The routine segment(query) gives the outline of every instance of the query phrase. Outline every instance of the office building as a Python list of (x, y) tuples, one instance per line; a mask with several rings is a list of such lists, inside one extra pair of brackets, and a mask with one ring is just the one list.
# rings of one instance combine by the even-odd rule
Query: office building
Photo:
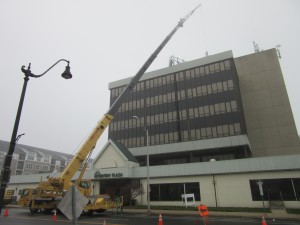
[[(262, 207), (262, 193), (266, 207), (300, 208), (300, 143), (276, 49), (272, 49), (235, 58), (231, 51), (221, 53), (182, 63), (144, 74), (130, 95), (122, 104), (109, 127), (108, 134), (109, 140), (93, 162), (93, 169), (87, 172), (85, 177), (93, 180), (93, 193), (107, 193), (111, 195), (130, 195), (134, 192), (139, 194), (134, 196), (137, 204), (146, 205), (149, 200), (151, 205), (182, 205), (183, 196), (192, 195), (196, 204), (204, 204), (210, 207)], [(112, 104), (122, 91), (131, 77), (109, 83)], [(150, 199), (147, 198), (147, 190), (148, 174), (150, 182)], [(12, 180), (10, 186), (19, 186), (18, 179)], [(263, 194), (260, 190), (258, 180), (263, 182)], [(147, 163), (147, 156), (149, 156), (149, 167)]]

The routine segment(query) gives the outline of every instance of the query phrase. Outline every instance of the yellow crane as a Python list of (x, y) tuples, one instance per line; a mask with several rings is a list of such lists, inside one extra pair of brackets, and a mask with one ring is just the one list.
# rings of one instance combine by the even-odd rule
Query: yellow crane
[[(61, 174), (57, 177), (51, 177), (46, 181), (41, 181), (39, 185), (36, 189), (26, 189), (21, 197), (19, 201), (19, 205), (24, 206), (29, 206), (31, 212), (35, 212), (39, 210), (48, 211), (56, 209), (58, 204), (66, 192), (71, 188), (72, 184), (71, 180), (80, 167), (81, 165), (95, 147), (98, 140), (112, 120), (115, 114), (124, 100), (132, 90), (160, 52), (176, 32), (194, 12), (194, 11), (201, 6), (199, 5), (181, 19), (175, 27), (145, 62), (137, 73), (132, 79), (106, 113), (97, 124), (81, 147)], [(110, 207), (114, 207), (114, 204), (104, 195), (90, 201), (84, 210), (92, 213), (93, 211), (100, 212)], [(86, 184), (81, 186), (80, 190), (87, 198), (90, 193), (90, 185)], [(80, 183), (83, 173), (75, 186), (79, 187)]]

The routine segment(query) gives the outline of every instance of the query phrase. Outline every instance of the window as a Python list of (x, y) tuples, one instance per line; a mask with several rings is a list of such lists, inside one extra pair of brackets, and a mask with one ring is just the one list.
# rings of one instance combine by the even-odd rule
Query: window
[(205, 74), (205, 68), (204, 67), (200, 67), (200, 72), (201, 76), (204, 76)]
[[(282, 201), (280, 200), (287, 201), (297, 201), (298, 198), (299, 200), (300, 186), (300, 178), (284, 178), (282, 179), (262, 179), (263, 183), (262, 187), (263, 189), (264, 199), (268, 201)], [(258, 183), (257, 185), (257, 180), (249, 180), (251, 190), (252, 198), (253, 201), (261, 201), (261, 198)]]
[(195, 88), (192, 89), (193, 97), (197, 97), (197, 89)]
[(187, 89), (187, 97), (190, 98), (192, 97), (192, 89)]
[(197, 89), (197, 92), (198, 96), (202, 96), (201, 86), (199, 86), (195, 89)]
[(214, 107), (213, 105), (210, 105), (210, 115), (214, 115), (215, 114)]
[(36, 164), (38, 165), (35, 165), (35, 170), (39, 171), (40, 169), (40, 165)]
[(196, 76), (200, 76), (200, 68), (196, 68), (195, 70), (195, 74)]
[(232, 111), (237, 111), (237, 102), (235, 101), (231, 101), (231, 107)]
[(228, 89), (231, 90), (233, 89), (233, 80), (228, 80)]
[(35, 153), (31, 152), (29, 152), (27, 156), (27, 160), (29, 160), (33, 161), (34, 159)]
[(222, 92), (223, 90), (222, 82), (218, 82), (217, 85), (218, 92)]
[(225, 66), (225, 69), (228, 70), (230, 69), (230, 64), (229, 60), (228, 60), (224, 62)]
[(213, 83), (212, 85), (212, 89), (213, 93), (216, 93), (218, 89), (217, 88), (217, 83)]
[(32, 169), (33, 167), (34, 166), (30, 163), (27, 163), (26, 165), (26, 169)]
[(43, 165), (42, 168), (43, 171), (49, 171), (49, 166)]
[(159, 184), (150, 184), (151, 191), (150, 194), (150, 200), (153, 201), (181, 201), (181, 195), (184, 194), (184, 189), (186, 194), (193, 194), (195, 195), (195, 199), (196, 201), (200, 201), (201, 200), (200, 195), (200, 187), (198, 182), (193, 182), (189, 183), (179, 183)]
[(209, 111), (209, 106), (204, 106), (204, 110), (205, 116), (209, 116), (210, 112)]
[(49, 163), (50, 161), (50, 156), (48, 155), (44, 155), (44, 162)]
[(234, 124), (235, 132), (236, 134), (240, 134), (241, 132), (241, 130), (240, 123), (236, 123)]
[(191, 77), (190, 78), (191, 73), (190, 75), (190, 70), (186, 70), (188, 71), (185, 71), (186, 77), (186, 79), (190, 79)]
[(220, 103), (220, 112), (222, 113), (226, 113), (225, 104), (226, 103)]
[(216, 63), (214, 64), (215, 68), (215, 72), (219, 72), (220, 70), (220, 64), (218, 63)]
[(24, 162), (23, 161), (19, 161), (18, 160), (17, 169), (22, 170), (23, 170), (24, 166)]
[(189, 110), (189, 118), (194, 118), (194, 110), (195, 109), (191, 108)]

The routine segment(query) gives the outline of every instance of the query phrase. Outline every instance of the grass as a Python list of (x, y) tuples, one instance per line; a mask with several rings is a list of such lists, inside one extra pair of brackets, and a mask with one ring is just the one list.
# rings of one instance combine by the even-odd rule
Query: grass
[[(209, 212), (210, 211), (227, 212), (253, 212), (264, 213), (264, 209), (262, 208), (254, 208), (230, 207), (208, 207)], [(156, 210), (171, 210), (190, 211), (197, 211), (197, 208), (195, 207), (188, 207), (188, 208), (181, 206), (151, 206), (151, 209)], [(147, 209), (147, 206), (144, 206), (138, 205), (136, 206), (126, 206), (126, 208), (131, 209)], [(268, 209), (267, 207), (266, 212), (269, 213), (271, 212), (269, 208)]]
[(300, 209), (290, 209), (288, 208), (286, 209), (287, 213), (292, 214), (300, 214)]

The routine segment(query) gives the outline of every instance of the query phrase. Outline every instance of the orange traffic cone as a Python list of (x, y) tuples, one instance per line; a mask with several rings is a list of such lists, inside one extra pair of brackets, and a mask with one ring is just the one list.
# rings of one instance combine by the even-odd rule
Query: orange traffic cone
[(57, 210), (54, 210), (54, 214), (52, 220), (55, 221), (57, 220), (56, 211)]
[(103, 225), (106, 225), (106, 219), (104, 219)]
[(262, 218), (262, 225), (267, 225), (264, 215)]
[(4, 217), (7, 217), (8, 215), (8, 208), (6, 208), (4, 213)]
[(159, 213), (159, 218), (158, 225), (163, 225), (162, 215), (160, 214)]

